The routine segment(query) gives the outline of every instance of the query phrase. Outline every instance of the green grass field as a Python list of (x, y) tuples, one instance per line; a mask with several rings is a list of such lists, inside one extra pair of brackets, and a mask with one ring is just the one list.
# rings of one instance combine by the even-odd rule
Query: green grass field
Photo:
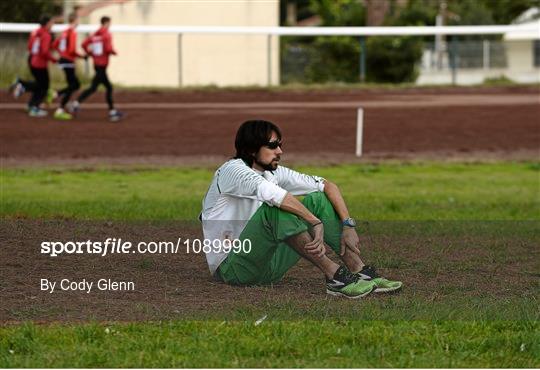
[[(316, 168), (298, 167), (300, 171), (320, 175), (339, 185), (349, 206), (350, 213), (359, 219), (366, 220), (538, 220), (540, 205), (539, 183), (540, 163), (525, 163), (465, 164), (441, 163), (409, 164), (355, 165)], [(201, 168), (164, 168), (160, 169), (111, 169), (83, 170), (4, 169), (1, 176), (3, 197), (1, 213), (2, 217), (101, 219), (126, 220), (195, 220), (200, 212), (201, 202), (213, 174), (213, 170)]]
[(35, 326), (31, 324), (2, 329), (0, 341), (0, 366), (5, 367), (262, 367), (510, 367), (538, 367), (539, 341), (538, 324), (530, 322), (502, 322), (343, 321), (320, 321), (265, 322), (257, 327), (251, 322), (182, 321), (157, 323), (103, 324)]
[[(535, 284), (528, 286), (508, 299), (506, 295), (491, 300), (464, 295), (457, 291), (435, 292), (452, 298), (450, 303), (434, 301), (410, 291), (350, 308), (351, 302), (337, 302), (321, 298), (321, 303), (267, 302), (264, 307), (249, 306), (231, 313), (229, 319), (218, 313), (181, 320), (131, 323), (13, 324), (0, 327), (0, 367), (368, 367), (538, 367), (540, 363), (540, 337), (538, 293), (540, 287), (537, 279)], [(504, 241), (517, 240), (529, 246), (537, 242), (540, 217), (540, 164), (536, 162), (509, 162), (468, 164), (428, 162), (412, 164), (349, 165), (317, 168), (299, 167), (301, 171), (320, 175), (340, 185), (353, 216), (372, 222), (372, 235), (408, 235), (411, 223), (424, 234), (434, 233), (440, 237), (441, 221), (451, 235), (485, 235), (493, 240), (492, 262), (518, 264), (525, 261), (538, 267), (537, 252), (512, 256), (502, 253), (508, 246)], [(194, 220), (214, 170), (206, 168), (116, 169), (70, 170), (66, 169), (2, 169), (1, 174), (2, 219), (62, 219), (138, 221)], [(418, 269), (428, 280), (437, 275), (444, 259), (434, 259), (431, 264), (415, 265), (415, 261), (394, 261), (390, 255), (381, 265)], [(471, 272), (475, 264), (463, 264), (463, 272)], [(264, 314), (269, 316), (259, 326), (254, 322)]]

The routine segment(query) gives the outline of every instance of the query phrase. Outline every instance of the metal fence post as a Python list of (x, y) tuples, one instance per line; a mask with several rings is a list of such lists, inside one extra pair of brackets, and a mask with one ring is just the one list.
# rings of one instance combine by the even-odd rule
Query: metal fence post
[(490, 67), (490, 41), (488, 40), (483, 40), (483, 68), (484, 70), (488, 70)]
[(450, 48), (451, 58), (451, 67), (452, 81), (452, 85), (456, 85), (457, 84), (457, 80), (458, 58), (458, 42), (457, 37), (458, 36), (454, 35), (451, 38), (451, 44)]

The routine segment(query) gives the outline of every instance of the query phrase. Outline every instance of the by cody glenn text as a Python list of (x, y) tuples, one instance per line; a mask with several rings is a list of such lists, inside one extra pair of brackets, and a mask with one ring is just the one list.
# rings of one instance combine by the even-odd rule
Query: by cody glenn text
[(104, 278), (94, 281), (87, 279), (72, 280), (65, 278), (58, 280), (51, 280), (42, 278), (40, 281), (40, 290), (45, 291), (52, 294), (58, 291), (77, 292), (81, 292), (90, 293), (95, 290), (100, 291), (110, 291), (114, 292), (119, 291), (135, 291), (135, 283), (132, 281), (120, 281)]

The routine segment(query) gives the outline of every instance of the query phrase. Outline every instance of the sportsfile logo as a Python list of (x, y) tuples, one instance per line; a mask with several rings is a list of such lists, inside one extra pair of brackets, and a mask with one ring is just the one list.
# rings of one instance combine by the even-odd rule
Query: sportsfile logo
[(176, 244), (172, 242), (139, 242), (137, 245), (137, 250), (132, 249), (133, 243), (129, 241), (125, 241), (120, 238), (108, 238), (103, 241), (94, 241), (90, 240), (82, 241), (68, 241), (64, 242), (56, 241), (45, 241), (41, 243), (41, 253), (54, 257), (63, 254), (96, 254), (102, 256), (109, 254), (124, 254), (140, 252), (141, 253), (158, 254), (163, 253), (177, 253), (181, 239), (179, 238)]
[(135, 243), (118, 238), (108, 238), (103, 241), (94, 241), (90, 240), (82, 241), (42, 241), (41, 246), (40, 253), (55, 257), (64, 254), (85, 254), (98, 255), (102, 257), (111, 254), (128, 254), (132, 253), (145, 254), (174, 254), (184, 252), (188, 254), (193, 253), (250, 253), (251, 249), (251, 241), (248, 239), (242, 240), (236, 239), (232, 240), (228, 239), (222, 240), (217, 239), (213, 240), (205, 239), (188, 239), (178, 238), (175, 242), (169, 241), (142, 241)]

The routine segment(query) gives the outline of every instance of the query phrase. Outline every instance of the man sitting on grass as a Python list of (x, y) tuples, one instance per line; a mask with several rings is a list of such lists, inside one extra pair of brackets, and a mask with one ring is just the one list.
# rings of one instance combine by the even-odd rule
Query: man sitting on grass
[[(214, 243), (205, 252), (211, 273), (218, 279), (233, 285), (251, 285), (270, 284), (281, 280), (285, 273), (303, 257), (310, 261), (325, 274), (327, 294), (356, 299), (365, 296), (372, 292), (392, 292), (401, 289), (402, 282), (388, 280), (378, 276), (374, 268), (364, 265), (360, 257), (358, 236), (355, 229), (356, 223), (349, 215), (347, 207), (337, 186), (321, 177), (306, 175), (279, 165), (282, 152), (282, 137), (280, 129), (269, 121), (256, 120), (243, 123), (238, 130), (235, 142), (236, 156), (222, 165), (216, 172), (203, 201), (203, 210), (200, 216), (203, 226), (204, 238)], [(339, 255), (345, 266), (339, 265), (326, 256), (327, 246)], [(239, 248), (231, 250), (230, 245), (235, 245), (235, 241), (249, 241), (250, 248)], [(301, 202), (294, 197), (306, 194)]]

